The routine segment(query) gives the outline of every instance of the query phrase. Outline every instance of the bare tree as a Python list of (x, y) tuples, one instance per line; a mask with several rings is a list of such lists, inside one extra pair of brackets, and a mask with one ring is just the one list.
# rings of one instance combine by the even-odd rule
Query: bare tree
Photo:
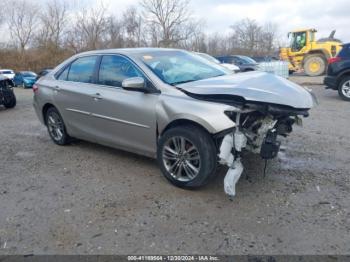
[(189, 38), (182, 40), (178, 46), (185, 49), (198, 52), (205, 52), (207, 51), (206, 40), (206, 36), (203, 31), (204, 25), (205, 25), (205, 21), (201, 20), (202, 21), (192, 21), (183, 29), (188, 31), (184, 34), (189, 36), (187, 37)]
[(272, 54), (273, 50), (274, 51), (277, 39), (277, 25), (272, 23), (266, 23), (263, 27), (262, 29), (262, 33), (260, 39), (260, 43), (262, 51), (263, 50), (268, 54)]
[(269, 54), (273, 51), (276, 37), (277, 26), (271, 23), (268, 23), (263, 26), (259, 25), (257, 21), (247, 18), (238, 22), (230, 27), (233, 29), (233, 33), (230, 37), (230, 41), (232, 44), (232, 50), (239, 50), (239, 53), (243, 53), (249, 55), (253, 55), (258, 54), (262, 55)]
[[(5, 19), (5, 12), (0, 12), (0, 26), (1, 26)], [(7, 1), (1, 1), (0, 4), (0, 10), (5, 10), (6, 8)]]
[(22, 0), (18, 0), (20, 1), (13, 2), (9, 8), (8, 26), (13, 40), (20, 49), (22, 55), (24, 54), (25, 50), (30, 42), (33, 38), (37, 26), (38, 20), (38, 8), (35, 4)]
[[(188, 39), (193, 32), (190, 29), (193, 24), (194, 19), (192, 17), (189, 10), (189, 0), (142, 0), (141, 4), (144, 9), (144, 18), (147, 22), (150, 27), (153, 34), (158, 33), (158, 46), (165, 46), (165, 47), (177, 45), (180, 41)], [(153, 41), (156, 37), (152, 35)]]
[(52, 0), (46, 3), (46, 7), (40, 16), (40, 20), (41, 28), (38, 34), (38, 39), (39, 45), (47, 46), (51, 46), (55, 49), (58, 49), (61, 43), (63, 35), (67, 25), (67, 3), (63, 1), (57, 0)]
[(142, 17), (134, 6), (130, 6), (132, 7), (127, 8), (125, 12), (123, 14), (123, 25), (125, 29), (126, 37), (125, 42), (126, 40), (126, 46), (129, 47), (138, 47), (142, 45), (143, 43), (143, 30), (142, 25), (143, 27), (143, 21)]
[(261, 26), (254, 20), (252, 20), (248, 18), (245, 19), (238, 22), (232, 26), (231, 27), (234, 31), (234, 37), (238, 42), (240, 47), (244, 47), (248, 50), (256, 50), (257, 48), (261, 32)]
[(69, 31), (66, 39), (68, 46), (72, 48), (76, 52), (78, 52), (85, 49), (88, 50), (98, 49), (102, 47), (106, 41), (105, 39), (108, 25), (108, 19), (106, 15), (106, 7), (102, 5), (98, 6), (99, 7), (88, 9), (90, 10), (85, 9), (80, 13), (77, 14), (75, 18), (76, 22)]
[(107, 37), (105, 45), (106, 48), (119, 48), (124, 47), (124, 43), (123, 30), (123, 23), (113, 16), (109, 16), (107, 20), (107, 28), (106, 33)]

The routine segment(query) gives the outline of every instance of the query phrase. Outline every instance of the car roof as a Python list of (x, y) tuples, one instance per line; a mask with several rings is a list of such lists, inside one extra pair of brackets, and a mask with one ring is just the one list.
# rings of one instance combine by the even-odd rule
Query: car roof
[(25, 71), (20, 71), (20, 73), (29, 73), (27, 72), (31, 73), (35, 73), (32, 71), (27, 71), (29, 70)]
[(106, 49), (89, 51), (77, 54), (80, 55), (93, 54), (116, 53), (128, 55), (131, 54), (137, 54), (150, 53), (162, 51), (187, 51), (182, 49), (162, 48), (119, 48), (117, 49)]
[(249, 56), (237, 55), (226, 55), (222, 56), (216, 56), (220, 58), (237, 57), (239, 58), (243, 57), (247, 57)]
[(11, 69), (0, 69), (0, 71), (12, 71), (13, 73), (13, 70)]

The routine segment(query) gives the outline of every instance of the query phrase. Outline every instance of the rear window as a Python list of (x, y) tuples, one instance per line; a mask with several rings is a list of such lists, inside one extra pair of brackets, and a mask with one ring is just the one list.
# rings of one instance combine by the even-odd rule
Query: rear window
[(346, 57), (350, 58), (350, 45), (344, 45), (340, 52), (339, 52), (338, 56), (341, 57)]

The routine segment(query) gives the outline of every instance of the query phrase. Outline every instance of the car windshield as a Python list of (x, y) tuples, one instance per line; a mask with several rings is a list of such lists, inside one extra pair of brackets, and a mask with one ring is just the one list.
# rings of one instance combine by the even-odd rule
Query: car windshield
[(241, 59), (245, 62), (251, 64), (256, 64), (256, 61), (253, 59), (249, 57), (243, 56), (239, 56), (240, 60)]
[(23, 77), (36, 77), (36, 74), (33, 72), (23, 72), (21, 73)]
[(168, 84), (173, 85), (205, 79), (215, 77), (232, 74), (232, 72), (199, 56), (198, 55), (183, 51), (159, 51), (155, 52), (150, 52), (149, 54), (145, 53), (141, 54), (140, 58), (144, 63), (154, 73), (163, 81)]

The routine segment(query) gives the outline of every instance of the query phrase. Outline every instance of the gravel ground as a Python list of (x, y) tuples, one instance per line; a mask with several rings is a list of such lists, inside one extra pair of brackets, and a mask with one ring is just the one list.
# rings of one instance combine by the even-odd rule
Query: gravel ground
[(16, 90), (19, 105), (13, 110), (0, 109), (0, 254), (200, 254), (204, 253), (227, 254), (350, 254), (350, 173), (349, 158), (350, 146), (350, 119), (348, 115), (350, 104), (341, 100), (335, 91), (324, 90), (324, 86), (314, 85), (313, 89), (321, 103), (304, 122), (304, 128), (296, 128), (292, 135), (284, 141), (284, 149), (275, 160), (269, 162), (266, 178), (263, 177), (263, 160), (248, 154), (245, 159), (245, 171), (237, 186), (237, 196), (231, 202), (223, 191), (223, 181), (225, 169), (219, 170), (217, 179), (204, 188), (194, 191), (187, 191), (172, 186), (162, 176), (154, 160), (117, 150), (81, 141), (65, 147), (56, 146), (51, 142), (44, 126), (39, 123), (32, 108), (32, 90)]

